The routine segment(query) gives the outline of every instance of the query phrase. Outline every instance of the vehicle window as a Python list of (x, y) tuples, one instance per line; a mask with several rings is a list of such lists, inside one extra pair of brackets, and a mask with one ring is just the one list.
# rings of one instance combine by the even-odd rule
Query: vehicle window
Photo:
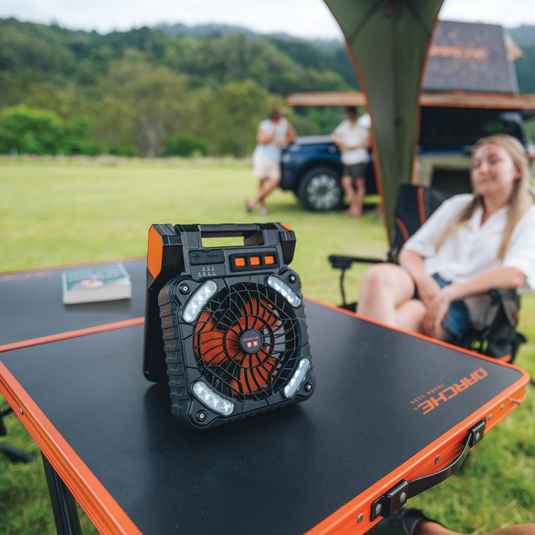
[(509, 133), (508, 130), (511, 130), (511, 125), (501, 120), (490, 120), (482, 123), (481, 128), (485, 135), (490, 135), (502, 133)]
[(474, 109), (458, 108), (439, 108), (423, 107), (421, 115), (420, 136), (419, 144), (425, 149), (436, 150), (457, 150), (466, 145), (472, 145), (481, 137), (499, 133), (508, 134), (523, 139), (520, 114), (501, 110)]

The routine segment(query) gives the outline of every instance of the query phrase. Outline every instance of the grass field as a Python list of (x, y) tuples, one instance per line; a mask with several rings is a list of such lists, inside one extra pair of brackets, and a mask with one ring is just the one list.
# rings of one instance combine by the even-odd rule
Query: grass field
[[(256, 185), (248, 163), (232, 161), (83, 161), (77, 160), (11, 161), (0, 159), (0, 272), (5, 271), (141, 256), (146, 253), (148, 227), (154, 223), (231, 223), (281, 220), (293, 228), (297, 235), (296, 255), (292, 267), (301, 275), (304, 292), (307, 296), (333, 304), (339, 303), (338, 275), (327, 262), (327, 255), (335, 253), (384, 257), (387, 247), (383, 224), (372, 210), (359, 220), (346, 219), (340, 213), (314, 214), (303, 211), (291, 193), (277, 192), (267, 201), (271, 213), (266, 217), (245, 213), (244, 200), (252, 194)], [(534, 388), (530, 385), (526, 402), (490, 432), (471, 455), (463, 472), (413, 500), (411, 505), (420, 507), (451, 529), (467, 533), (481, 533), (516, 523), (535, 522), (535, 415)], [(55, 532), (48, 494), (40, 460), (30, 465), (11, 465), (0, 455), (0, 534), (51, 534)], [(522, 347), (516, 363), (535, 376), (535, 297), (524, 298), (520, 330), (527, 335), (529, 343)], [(38, 453), (39, 449), (14, 415), (5, 418), (9, 434), (1, 439), (10, 445)], [(347, 275), (347, 287), (352, 299), (357, 297), (364, 266)], [(88, 518), (81, 514), (84, 533), (97, 533)], [(6, 401), (0, 397), (0, 407), (6, 407)]]

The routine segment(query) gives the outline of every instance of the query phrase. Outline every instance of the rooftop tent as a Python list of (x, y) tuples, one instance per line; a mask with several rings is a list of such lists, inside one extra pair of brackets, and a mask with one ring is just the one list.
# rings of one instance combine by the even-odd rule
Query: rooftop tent
[[(447, 92), (424, 92), (420, 94), (419, 103), (421, 107), (449, 107), (476, 108), (480, 109), (484, 108), (510, 110), (522, 110), (531, 116), (535, 114), (535, 95), (523, 94), (503, 94), (499, 93), (455, 91)], [(356, 92), (315, 92), (293, 93), (286, 96), (286, 103), (290, 106), (367, 106), (366, 94), (354, 91)]]
[(441, 20), (438, 25), (428, 54), (429, 58), (424, 78), (423, 86), (425, 91), (455, 91), (488, 92), (503, 94), (511, 94), (518, 93), (518, 85), (514, 63), (515, 59), (522, 57), (522, 51), (518, 49), (510, 37), (500, 25)]
[(442, 0), (324, 0), (342, 28), (348, 49), (362, 89), (367, 95), (368, 109), (372, 119), (378, 189), (382, 194), (388, 234), (391, 242), (394, 234), (394, 205), (399, 185), (410, 182), (416, 145), (419, 109), (418, 102), (425, 61)]

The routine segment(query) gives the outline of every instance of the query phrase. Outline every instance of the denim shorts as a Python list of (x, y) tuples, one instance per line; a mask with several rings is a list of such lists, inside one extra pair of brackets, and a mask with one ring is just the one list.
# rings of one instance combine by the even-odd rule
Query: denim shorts
[[(466, 332), (473, 326), (465, 303), (461, 300), (457, 301), (453, 301), (450, 305), (446, 318), (442, 323), (443, 328), (455, 337), (457, 342), (461, 340)], [(445, 280), (435, 273), (433, 277), (442, 288), (452, 283)]]

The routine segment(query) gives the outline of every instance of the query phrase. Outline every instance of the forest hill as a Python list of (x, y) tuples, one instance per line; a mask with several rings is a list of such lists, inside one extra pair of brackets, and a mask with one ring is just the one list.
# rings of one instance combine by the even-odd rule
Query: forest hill
[[(95, 32), (73, 31), (56, 26), (19, 22), (13, 18), (0, 21), (0, 105), (4, 114), (13, 115), (31, 122), (45, 109), (49, 118), (39, 116), (40, 130), (50, 124), (66, 132), (73, 120), (79, 125), (77, 143), (70, 143), (70, 149), (56, 148), (45, 151), (68, 153), (103, 151), (117, 154), (157, 156), (164, 154), (188, 155), (196, 151), (205, 154), (243, 156), (250, 154), (255, 143), (256, 126), (274, 102), (282, 103), (284, 94), (304, 88), (316, 91), (342, 91), (356, 88), (356, 79), (345, 50), (323, 51), (308, 42), (274, 42), (268, 38), (248, 39), (242, 34), (204, 37), (168, 36), (163, 30), (146, 28), (100, 35)], [(330, 131), (341, 119), (340, 109), (304, 109), (290, 118), (300, 134), (318, 134)], [(7, 140), (4, 115), (0, 121), (0, 151), (9, 152), (17, 135), (12, 131)], [(38, 148), (31, 139), (29, 144), (17, 143), (19, 153)]]
[[(244, 156), (250, 153), (255, 143), (256, 126), (273, 103), (282, 103), (284, 95), (298, 91), (345, 91), (358, 89), (356, 78), (343, 44), (337, 43), (238, 33), (228, 35), (216, 30), (209, 35), (195, 36), (173, 33), (172, 28), (143, 28), (101, 35), (96, 32), (74, 31), (57, 26), (20, 22), (13, 18), (0, 21), (0, 151), (75, 153), (109, 152), (114, 154), (155, 156), (200, 154)], [(300, 135), (326, 134), (342, 119), (342, 111), (336, 108), (297, 108), (289, 117)], [(518, 42), (524, 52), (524, 58), (516, 63), (520, 92), (535, 92), (535, 28), (517, 28), (522, 35)], [(36, 143), (36, 132), (49, 129), (61, 133), (61, 143), (48, 148)], [(20, 124), (22, 120), (36, 125), (34, 133), (23, 140), (24, 135), (12, 128), (14, 123)]]

